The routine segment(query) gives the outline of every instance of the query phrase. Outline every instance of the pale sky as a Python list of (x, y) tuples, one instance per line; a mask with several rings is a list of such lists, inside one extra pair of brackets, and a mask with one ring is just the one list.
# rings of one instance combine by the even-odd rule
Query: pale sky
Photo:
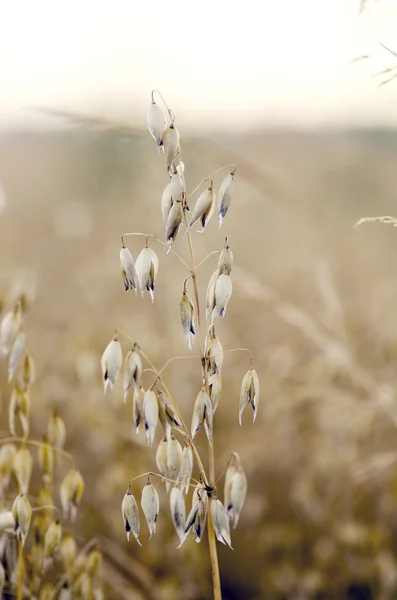
[[(123, 119), (135, 124), (143, 124), (151, 88), (159, 88), (176, 114), (178, 121), (202, 129), (209, 126), (230, 127), (234, 122), (240, 129), (262, 123), (309, 124), (355, 121), (397, 123), (397, 82), (378, 89), (375, 74), (381, 69), (397, 64), (397, 59), (377, 45), (379, 40), (397, 50), (397, 1), (379, 0), (370, 5), (362, 16), (358, 16), (358, 0), (34, 0), (0, 0), (0, 119), (4, 125), (35, 114), (27, 109), (38, 105), (73, 110)], [(373, 58), (353, 65), (346, 65), (354, 57), (368, 52), (373, 53)]]

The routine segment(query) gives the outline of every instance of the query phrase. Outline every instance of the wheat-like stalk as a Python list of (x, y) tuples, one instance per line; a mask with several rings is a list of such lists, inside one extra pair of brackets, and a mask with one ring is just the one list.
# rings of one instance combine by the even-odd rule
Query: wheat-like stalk
[[(154, 442), (159, 422), (163, 430), (156, 452), (157, 471), (138, 475), (129, 482), (122, 503), (122, 517), (128, 540), (131, 534), (140, 545), (140, 505), (149, 529), (150, 537), (155, 533), (160, 499), (151, 479), (159, 477), (170, 494), (171, 517), (181, 546), (192, 532), (196, 542), (200, 542), (207, 526), (214, 596), (215, 600), (222, 598), (216, 540), (231, 547), (230, 525), (237, 526), (247, 493), (247, 480), (238, 454), (234, 451), (225, 469), (223, 502), (216, 482), (214, 424), (216, 410), (221, 399), (224, 352), (242, 352), (248, 354), (247, 371), (242, 381), (239, 406), (236, 410), (240, 424), (244, 410), (250, 405), (255, 420), (258, 408), (259, 384), (251, 352), (243, 347), (224, 351), (218, 336), (219, 321), (225, 317), (232, 292), (233, 255), (227, 237), (223, 249), (212, 252), (201, 262), (197, 264), (194, 247), (195, 230), (206, 232), (209, 221), (216, 214), (221, 227), (231, 204), (236, 165), (227, 165), (209, 175), (189, 194), (186, 188), (179, 131), (176, 126), (174, 114), (158, 91), (153, 90), (147, 118), (149, 131), (165, 164), (168, 182), (161, 196), (161, 210), (164, 228), (163, 240), (152, 233), (132, 232), (124, 233), (121, 238), (120, 261), (124, 291), (148, 292), (154, 302), (157, 276), (160, 266), (154, 247), (158, 244), (177, 257), (187, 270), (186, 277), (182, 283), (179, 309), (182, 331), (189, 351), (198, 350), (190, 357), (197, 361), (202, 383), (193, 402), (189, 426), (181, 412), (176, 398), (165, 382), (164, 371), (170, 362), (188, 357), (170, 357), (160, 369), (154, 365), (141, 341), (118, 329), (105, 349), (101, 361), (105, 394), (109, 387), (113, 389), (118, 378), (122, 375), (124, 400), (132, 403), (133, 424), (137, 431), (142, 422), (150, 447)], [(201, 305), (196, 273), (205, 261), (217, 255), (217, 264), (208, 284), (205, 308)], [(195, 438), (204, 429), (208, 442), (208, 472), (204, 467), (204, 461), (195, 444)], [(136, 239), (144, 237), (144, 244), (135, 261), (126, 243), (127, 236)], [(135, 498), (136, 481), (146, 477), (139, 503)], [(178, 236), (186, 248), (186, 256), (174, 250), (174, 243)], [(192, 493), (192, 510), (186, 510), (185, 497), (191, 489)], [(129, 342), (128, 352), (124, 356), (123, 338)], [(221, 172), (225, 173), (218, 188), (216, 181)], [(150, 380), (143, 374), (147, 371), (154, 374)], [(198, 472), (196, 480), (192, 478), (195, 465)]]

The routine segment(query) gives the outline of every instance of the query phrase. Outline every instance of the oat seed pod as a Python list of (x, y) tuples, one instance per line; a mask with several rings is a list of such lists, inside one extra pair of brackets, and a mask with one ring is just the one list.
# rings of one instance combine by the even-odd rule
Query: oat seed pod
[(247, 478), (244, 472), (239, 455), (236, 453), (232, 453), (226, 470), (224, 492), (224, 504), (234, 529), (237, 527), (241, 512), (245, 501), (247, 490)]
[(193, 468), (193, 453), (191, 447), (186, 443), (182, 452), (180, 473), (179, 480), (181, 492), (185, 491), (185, 494), (187, 494), (189, 490), (189, 486), (192, 474)]
[(181, 468), (182, 450), (181, 445), (177, 439), (172, 436), (169, 440), (167, 446), (167, 468), (169, 475), (170, 479), (177, 480), (179, 476)]
[(106, 393), (108, 386), (113, 389), (121, 369), (123, 360), (122, 348), (117, 336), (116, 334), (106, 347), (101, 359), (101, 365), (104, 384), (104, 392)]
[(223, 348), (219, 340), (216, 336), (213, 324), (209, 329), (208, 335), (205, 341), (205, 356), (207, 360), (207, 369), (210, 375), (216, 373), (221, 374), (224, 356), (223, 353)]
[(33, 466), (33, 460), (31, 455), (29, 451), (26, 447), (21, 446), (14, 456), (13, 461), (13, 471), (16, 479), (19, 485), (19, 489), (21, 494), (27, 494), (28, 492)]
[(151, 481), (149, 476), (148, 480), (142, 491), (141, 502), (141, 506), (147, 522), (150, 534), (149, 539), (151, 539), (152, 535), (155, 533), (157, 520), (159, 511), (159, 498), (158, 494)]
[(10, 382), (14, 377), (21, 360), (22, 355), (24, 351), (26, 342), (26, 335), (24, 331), (20, 330), (17, 335), (12, 346), (9, 358), (8, 375), (8, 382)]
[(220, 269), (223, 264), (225, 266), (226, 270), (225, 272), (229, 275), (230, 275), (232, 269), (233, 263), (233, 254), (231, 249), (228, 243), (228, 239), (226, 236), (224, 247), (219, 257), (218, 266)]
[(123, 279), (125, 291), (134, 289), (136, 294), (136, 275), (134, 261), (132, 256), (128, 248), (123, 244), (120, 250), (120, 258), (122, 278)]
[(173, 203), (171, 183), (172, 182), (168, 183), (163, 192), (161, 200), (161, 207), (163, 219), (164, 223), (166, 223)]
[(122, 501), (121, 509), (122, 513), (123, 522), (127, 536), (127, 540), (129, 540), (131, 531), (136, 540), (140, 546), (142, 545), (138, 538), (139, 534), (140, 525), (139, 514), (138, 506), (134, 497), (131, 491), (131, 485), (129, 485), (128, 489)]
[(226, 510), (220, 500), (216, 498), (212, 498), (211, 503), (211, 515), (216, 537), (220, 542), (228, 546), (232, 549), (231, 543), (229, 521), (228, 515)]
[(140, 382), (143, 368), (141, 358), (139, 354), (134, 348), (127, 353), (124, 363), (123, 370), (123, 380), (124, 400), (126, 402), (127, 394), (133, 384), (135, 392), (139, 390), (140, 386)]
[(28, 499), (23, 494), (19, 494), (13, 503), (12, 512), (15, 522), (15, 530), (18, 536), (21, 539), (23, 547), (29, 530), (31, 520), (32, 512), (32, 508)]
[[(52, 495), (50, 491), (47, 487), (42, 487), (38, 495), (37, 500), (37, 505), (40, 509), (40, 515), (44, 517), (51, 517), (53, 509), (51, 507), (54, 505)], [(44, 486), (46, 485), (44, 482)]]
[(54, 448), (61, 451), (64, 447), (66, 439), (66, 428), (64, 420), (60, 417), (56, 409), (53, 409), (50, 414), (47, 426), (47, 439), (49, 444)]
[(173, 203), (169, 212), (165, 226), (165, 240), (167, 247), (167, 253), (170, 251), (178, 233), (181, 225), (182, 224), (183, 212), (182, 204), (181, 200), (177, 200)]
[(162, 138), (167, 126), (166, 118), (160, 106), (152, 100), (148, 108), (147, 115), (147, 123), (149, 131), (156, 143), (158, 147), (162, 147)]
[(19, 420), (24, 437), (28, 437), (29, 433), (29, 425), (30, 403), (28, 394), (23, 392), (17, 387), (15, 387), (12, 393), (9, 406), (9, 426), (11, 434), (15, 436), (16, 434), (16, 420)]
[(198, 500), (202, 500), (202, 501), (207, 508), (208, 504), (208, 495), (206, 491), (205, 486), (202, 482), (201, 482), (196, 485), (196, 486), (193, 492), (192, 499), (192, 507)]
[(218, 373), (214, 373), (209, 376), (208, 381), (209, 396), (212, 404), (213, 413), (215, 413), (219, 403), (221, 395), (222, 389), (222, 376)]
[(141, 386), (138, 390), (134, 387), (132, 406), (132, 412), (133, 424), (135, 428), (137, 435), (139, 432), (139, 426), (141, 421), (142, 415), (142, 405), (145, 394), (144, 390)]
[(84, 481), (79, 471), (72, 469), (66, 475), (60, 487), (60, 499), (64, 518), (68, 518), (70, 516), (71, 521), (75, 521), (77, 513), (77, 510), (80, 504), (84, 491)]
[(212, 443), (213, 427), (213, 409), (211, 401), (208, 395), (209, 394), (205, 394), (204, 402), (205, 406), (204, 415), (204, 427), (206, 434), (208, 440), (211, 445)]
[(184, 289), (180, 303), (180, 314), (182, 326), (188, 348), (192, 351), (192, 345), (194, 341), (195, 332), (194, 319), (194, 309), (193, 304), (190, 299), (185, 289)]
[(10, 352), (15, 339), (22, 324), (21, 305), (18, 301), (13, 310), (7, 313), (4, 317), (1, 323), (0, 330), (0, 349), (3, 356), (7, 356)]
[(171, 176), (170, 186), (171, 188), (171, 195), (174, 203), (181, 199), (185, 193), (185, 188), (184, 184), (183, 173), (181, 178), (180, 173), (180, 169), (175, 167)]
[(208, 285), (206, 295), (206, 315), (207, 321), (211, 317), (212, 313), (215, 303), (215, 284), (217, 280), (219, 274), (219, 270), (216, 270), (211, 276)]
[(13, 466), (14, 457), (17, 451), (17, 447), (11, 443), (6, 443), (0, 446), (0, 489), (3, 493), (8, 487)]
[(185, 501), (182, 492), (178, 487), (174, 487), (171, 491), (170, 498), (170, 506), (172, 521), (178, 536), (182, 545), (185, 537), (185, 528), (186, 516)]
[[(168, 447), (168, 439), (164, 436), (159, 443), (156, 453), (156, 464), (159, 471), (162, 476), (170, 480), (170, 475), (168, 469), (167, 461)], [(167, 492), (171, 486), (170, 482), (166, 480), (163, 480), (165, 484)]]
[(156, 394), (153, 390), (148, 390), (145, 394), (143, 401), (142, 410), (142, 416), (148, 442), (150, 446), (153, 444), (154, 437), (158, 422), (159, 414), (159, 409)]
[(51, 523), (49, 526), (45, 535), (44, 544), (44, 572), (50, 569), (52, 565), (53, 559), (55, 553), (58, 549), (60, 545), (62, 536), (62, 528), (59, 520)]
[(202, 389), (199, 393), (196, 399), (193, 411), (191, 426), (191, 435), (193, 439), (203, 424), (204, 419), (205, 405), (205, 400), (206, 392)]
[(76, 542), (72, 536), (67, 533), (62, 539), (60, 546), (60, 556), (66, 571), (69, 571), (74, 565), (77, 553), (77, 546)]
[(191, 530), (195, 536), (195, 542), (198, 543), (200, 542), (205, 529), (206, 520), (207, 516), (207, 504), (203, 500), (200, 493), (199, 493), (188, 516), (186, 521), (184, 530), (185, 536), (181, 542), (180, 547)]
[(235, 173), (236, 169), (235, 169), (225, 177), (220, 186), (218, 197), (218, 209), (219, 229), (222, 225), (222, 223), (230, 205), (232, 194), (234, 178)]
[(179, 133), (175, 127), (173, 123), (164, 131), (162, 138), (162, 145), (163, 143), (167, 172), (171, 175), (173, 171), (173, 163), (176, 158), (180, 152)]
[(218, 277), (215, 282), (214, 291), (214, 305), (212, 313), (212, 320), (218, 317), (224, 317), (226, 312), (227, 306), (231, 296), (232, 292), (232, 282), (231, 277), (226, 273), (226, 268), (223, 264), (220, 269), (220, 273)]
[(22, 377), (18, 377), (18, 385), (25, 388), (25, 389), (34, 383), (35, 379), (35, 365), (33, 360), (29, 354), (25, 354), (22, 361), (21, 376)]
[(139, 284), (141, 290), (142, 296), (146, 290), (150, 293), (153, 303), (154, 297), (154, 292), (155, 284), (158, 268), (158, 258), (154, 251), (150, 247), (145, 247), (140, 253), (136, 261), (135, 266), (136, 271)]
[(240, 395), (239, 420), (240, 426), (242, 422), (242, 414), (246, 406), (249, 404), (252, 406), (253, 412), (253, 422), (255, 422), (256, 417), (257, 413), (259, 396), (259, 380), (256, 371), (251, 367), (244, 377), (242, 383)]
[(38, 451), (38, 460), (40, 468), (44, 475), (45, 480), (51, 480), (53, 476), (54, 466), (54, 461), (53, 450), (51, 446), (48, 442), (46, 435), (43, 435), (42, 443), (40, 445)]
[(159, 411), (159, 418), (167, 439), (168, 441), (171, 437), (173, 428), (181, 428), (181, 424), (173, 406), (172, 403), (164, 391), (160, 390), (157, 390), (157, 396)]
[(86, 563), (85, 567), (87, 572), (91, 578), (96, 578), (101, 570), (102, 562), (102, 554), (99, 548), (97, 542), (90, 550), (86, 558)]
[(1, 511), (0, 514), (0, 532), (6, 531), (12, 534), (15, 530), (15, 520), (12, 511)]
[(201, 228), (200, 232), (204, 231), (205, 228), (212, 216), (214, 208), (215, 200), (215, 195), (213, 189), (213, 183), (211, 180), (210, 186), (199, 197), (192, 212), (191, 221), (190, 219), (189, 229), (191, 229), (198, 220), (201, 224)]

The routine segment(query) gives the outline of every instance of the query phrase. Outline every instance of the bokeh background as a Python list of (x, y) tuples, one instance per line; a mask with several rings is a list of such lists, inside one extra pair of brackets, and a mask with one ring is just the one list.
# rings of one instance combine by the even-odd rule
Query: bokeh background
[[(120, 235), (128, 230), (164, 235), (159, 201), (167, 180), (162, 161), (145, 127), (145, 113), (152, 87), (159, 87), (178, 118), (188, 190), (226, 163), (238, 164), (233, 203), (220, 233), (213, 221), (204, 234), (194, 236), (198, 258), (222, 247), (226, 233), (234, 253), (233, 296), (218, 333), (224, 348), (251, 347), (262, 387), (258, 420), (253, 426), (247, 413), (238, 427), (239, 389), (248, 365), (245, 355), (226, 354), (222, 400), (215, 419), (216, 469), (220, 476), (232, 451), (239, 451), (248, 478), (249, 492), (238, 530), (233, 535), (233, 551), (219, 546), (224, 600), (392, 599), (397, 597), (397, 413), (396, 228), (374, 224), (352, 227), (361, 216), (397, 215), (396, 85), (377, 86), (397, 61), (378, 41), (393, 48), (397, 11), (392, 2), (369, 2), (360, 16), (358, 2), (283, 2), (163, 3), (20, 2), (0, 3), (0, 182), (0, 290), (6, 309), (11, 290), (21, 285), (37, 291), (27, 316), (28, 347), (38, 366), (32, 408), (32, 437), (40, 440), (50, 408), (57, 407), (67, 425), (67, 450), (73, 454), (87, 486), (75, 531), (82, 543), (97, 536), (105, 557), (103, 573), (107, 598), (199, 600), (212, 597), (206, 539), (198, 546), (190, 539), (178, 551), (165, 492), (159, 485), (161, 506), (157, 532), (150, 542), (142, 522), (142, 548), (126, 541), (120, 516), (120, 503), (130, 478), (155, 468), (155, 450), (147, 448), (144, 435), (133, 432), (131, 405), (123, 403), (121, 386), (104, 398), (99, 359), (116, 326), (130, 333), (159, 367), (171, 356), (188, 354), (179, 322), (179, 303), (185, 271), (174, 257), (157, 248), (160, 264), (155, 302), (124, 293), (118, 262)], [(201, 381), (199, 360), (173, 362), (164, 375), (188, 420)], [(11, 390), (1, 365), (1, 428), (7, 436), (7, 407)], [(203, 302), (208, 281), (215, 257), (200, 268), (199, 283)], [(142, 247), (142, 239), (131, 237), (128, 245), (135, 258)], [(180, 238), (175, 248), (186, 256), (185, 239)], [(53, 112), (77, 113), (79, 117), (54, 116)], [(351, 60), (365, 53), (370, 57), (349, 65)]]

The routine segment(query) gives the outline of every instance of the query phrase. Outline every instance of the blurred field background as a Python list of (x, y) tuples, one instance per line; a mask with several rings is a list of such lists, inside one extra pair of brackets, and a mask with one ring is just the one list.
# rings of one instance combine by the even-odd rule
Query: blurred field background
[[(141, 524), (143, 548), (126, 540), (119, 509), (130, 478), (155, 468), (155, 448), (148, 450), (144, 434), (133, 432), (131, 404), (123, 404), (121, 385), (104, 398), (99, 358), (117, 326), (131, 334), (159, 368), (170, 356), (187, 354), (179, 319), (179, 304), (185, 272), (177, 260), (156, 246), (160, 264), (155, 301), (124, 293), (119, 266), (120, 235), (126, 231), (141, 231), (163, 236), (160, 202), (166, 179), (163, 163), (143, 122), (152, 82), (159, 86), (178, 116), (188, 191), (211, 172), (230, 162), (238, 165), (233, 203), (220, 232), (212, 221), (205, 234), (194, 236), (198, 260), (222, 246), (227, 234), (234, 254), (233, 295), (218, 334), (224, 348), (251, 347), (262, 390), (256, 425), (245, 411), (242, 428), (237, 425), (240, 384), (249, 364), (245, 354), (226, 354), (222, 398), (215, 418), (216, 470), (220, 477), (232, 450), (240, 454), (248, 479), (248, 495), (238, 529), (232, 535), (233, 551), (218, 544), (224, 600), (392, 600), (397, 598), (397, 318), (397, 228), (374, 224), (352, 228), (361, 216), (397, 215), (397, 149), (395, 85), (376, 91), (376, 71), (394, 65), (387, 52), (365, 72), (360, 65), (347, 67), (345, 62), (362, 52), (350, 44), (351, 31), (346, 23), (343, 41), (327, 24), (328, 12), (338, 23), (346, 2), (323, 4), (304, 1), (303, 7), (326, 15), (314, 28), (303, 14), (307, 34), (331, 36), (307, 41), (291, 16), (286, 33), (299, 36), (275, 62), (272, 80), (243, 62), (230, 61), (218, 88), (203, 92), (213, 53), (179, 69), (180, 88), (164, 85), (171, 71), (161, 63), (157, 72), (145, 72), (134, 90), (133, 132), (63, 124), (62, 119), (19, 114), (19, 108), (40, 105), (96, 112), (116, 120), (125, 118), (131, 95), (117, 94), (111, 84), (86, 91), (81, 71), (74, 82), (65, 65), (52, 78), (44, 69), (37, 81), (18, 57), (3, 78), (8, 53), (0, 53), (0, 118), (0, 178), (6, 203), (0, 210), (0, 298), (9, 309), (10, 290), (26, 285), (37, 292), (27, 315), (28, 347), (36, 362), (37, 376), (32, 399), (32, 439), (41, 439), (50, 409), (56, 407), (68, 426), (66, 450), (72, 453), (87, 485), (75, 529), (82, 546), (92, 537), (98, 538), (105, 559), (102, 572), (106, 598), (140, 600), (204, 600), (211, 597), (211, 578), (206, 537), (199, 546), (189, 539), (179, 551), (169, 512), (169, 499), (161, 485), (158, 529), (150, 543), (143, 518)], [(201, 380), (199, 361), (173, 362), (164, 376), (188, 421)], [(8, 435), (8, 403), (11, 392), (4, 363), (0, 365), (0, 430)], [(290, 62), (307, 48), (307, 79), (301, 81)], [(343, 70), (346, 96), (338, 89), (324, 47)], [(216, 256), (200, 267), (199, 284), (203, 301)], [(130, 238), (127, 245), (136, 258), (144, 238)], [(206, 100), (201, 111), (197, 95), (189, 105), (189, 85)], [(182, 237), (174, 248), (187, 255)], [(37, 469), (31, 493), (40, 488)], [(158, 49), (146, 61), (160, 61)], [(41, 61), (51, 54), (43, 43)], [(225, 59), (217, 49), (215, 67)], [(0, 34), (12, 31), (2, 20)], [(80, 105), (72, 94), (83, 89)], [(145, 67), (143, 49), (136, 63)], [(185, 26), (179, 33), (189, 37), (191, 29)], [(27, 10), (44, 10), (44, 2)], [(53, 29), (48, 44), (57, 44)], [(319, 51), (318, 64), (308, 62)], [(138, 496), (144, 480), (134, 486)], [(116, 65), (126, 75), (125, 62)], [(350, 2), (355, 15), (359, 2)]]
[[(261, 384), (261, 403), (257, 423), (253, 427), (247, 414), (241, 429), (237, 421), (240, 382), (248, 366), (244, 355), (227, 355), (222, 400), (216, 416), (216, 464), (220, 475), (232, 450), (239, 451), (249, 480), (249, 493), (239, 528), (233, 536), (234, 551), (219, 548), (225, 598), (275, 599), (394, 598), (397, 593), (396, 531), (397, 475), (396, 427), (397, 413), (395, 396), (397, 337), (394, 305), (397, 290), (394, 228), (377, 224), (352, 229), (359, 216), (395, 212), (395, 134), (382, 131), (348, 130), (330, 133), (277, 132), (229, 137), (184, 139), (183, 149), (189, 189), (214, 169), (233, 160), (239, 165), (233, 205), (220, 233), (212, 222), (206, 234), (195, 236), (198, 258), (221, 246), (226, 232), (235, 255), (234, 290), (227, 317), (218, 332), (225, 349), (243, 345), (253, 349)], [(161, 162), (147, 134), (126, 140), (118, 136), (74, 131), (67, 133), (3, 135), (0, 144), (1, 179), (9, 201), (1, 217), (1, 285), (4, 296), (12, 281), (29, 275), (22, 270), (28, 267), (37, 279), (37, 297), (27, 317), (28, 345), (39, 370), (32, 404), (33, 438), (41, 439), (49, 407), (57, 407), (67, 423), (67, 450), (72, 452), (87, 484), (77, 528), (80, 538), (99, 537), (106, 559), (104, 572), (109, 598), (209, 598), (210, 580), (206, 541), (197, 546), (191, 539), (178, 552), (166, 494), (162, 492), (158, 531), (149, 544), (143, 523), (143, 549), (125, 539), (120, 516), (120, 503), (130, 477), (154, 468), (154, 450), (147, 450), (143, 433), (134, 434), (130, 404), (123, 404), (121, 389), (104, 399), (99, 364), (100, 356), (116, 325), (131, 333), (158, 366), (172, 355), (187, 354), (179, 324), (179, 301), (184, 273), (177, 260), (159, 247), (160, 267), (155, 302), (124, 293), (118, 263), (120, 232), (139, 230), (163, 235), (159, 202), (165, 181)], [(176, 363), (167, 369), (166, 379), (188, 418), (200, 381), (200, 367), (195, 360)], [(7, 430), (7, 408), (10, 391), (3, 368), (1, 429)], [(203, 295), (213, 267), (210, 258), (199, 280)], [(128, 245), (135, 257), (143, 244), (136, 238)]]

